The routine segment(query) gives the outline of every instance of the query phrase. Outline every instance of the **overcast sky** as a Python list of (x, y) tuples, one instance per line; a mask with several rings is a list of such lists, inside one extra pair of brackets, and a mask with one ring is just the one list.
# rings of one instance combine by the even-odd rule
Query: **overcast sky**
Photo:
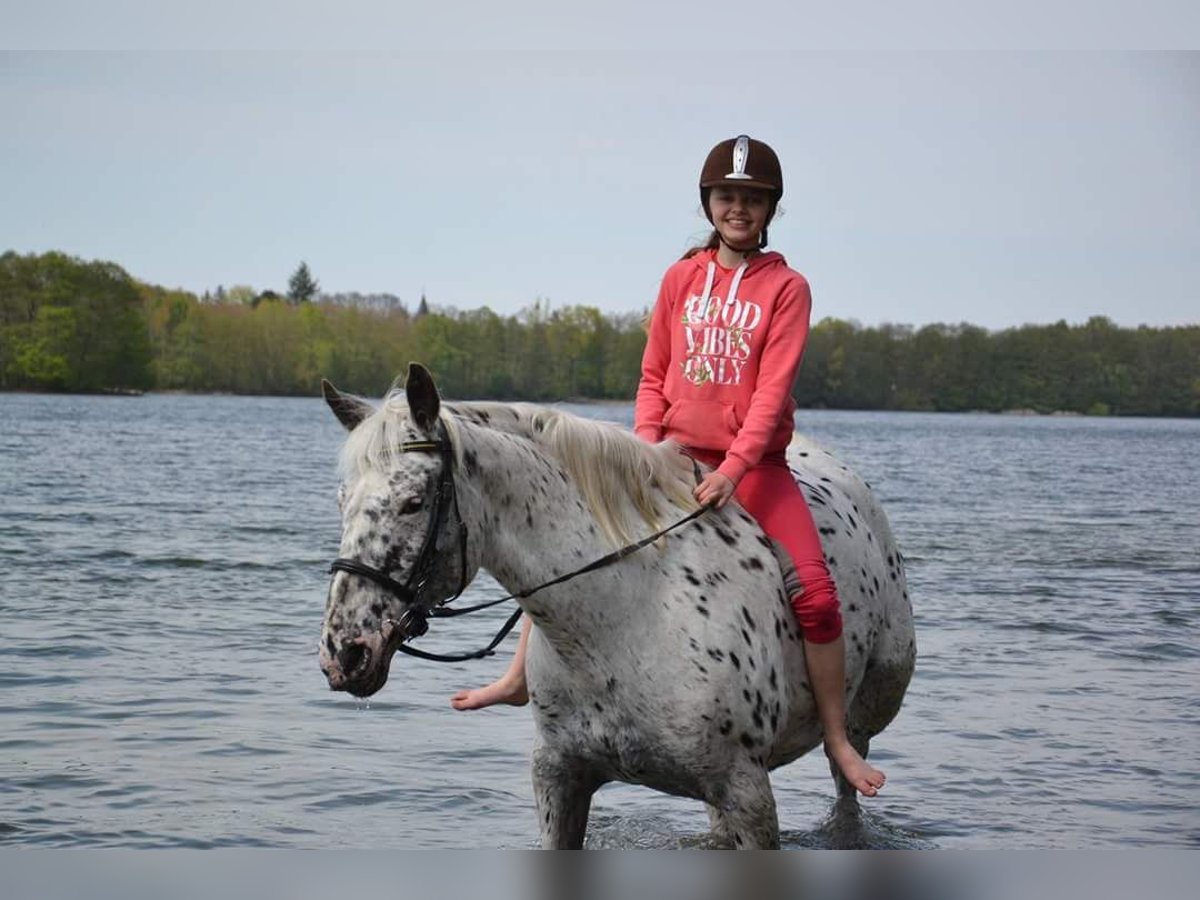
[(667, 46), (658, 51), (542, 50), (126, 52), (59, 52), (43, 49), (0, 51), (0, 250), (65, 252), (118, 262), (138, 279), (199, 292), (240, 284), (282, 291), (299, 260), (306, 260), (325, 291), (392, 292), (413, 305), (424, 290), (431, 304), (513, 313), (540, 297), (556, 305), (588, 304), (610, 312), (639, 311), (653, 300), (662, 271), (705, 231), (695, 187), (699, 168), (712, 143), (744, 132), (774, 145), (783, 162), (787, 193), (771, 241), (813, 284), (815, 314), (878, 323), (974, 322), (990, 328), (1105, 315), (1124, 325), (1200, 323), (1200, 55), (1153, 53), (747, 52)]

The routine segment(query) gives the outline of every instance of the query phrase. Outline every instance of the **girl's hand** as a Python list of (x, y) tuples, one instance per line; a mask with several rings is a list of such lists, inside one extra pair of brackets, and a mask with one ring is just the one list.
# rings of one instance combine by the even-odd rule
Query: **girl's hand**
[(701, 482), (694, 490), (693, 495), (701, 505), (706, 506), (710, 505), (718, 509), (724, 506), (733, 494), (736, 486), (729, 478), (722, 474), (714, 471), (706, 475)]

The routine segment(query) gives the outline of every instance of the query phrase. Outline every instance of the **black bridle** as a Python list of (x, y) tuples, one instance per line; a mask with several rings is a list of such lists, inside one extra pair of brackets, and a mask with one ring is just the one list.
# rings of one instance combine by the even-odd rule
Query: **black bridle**
[[(441, 603), (449, 603), (461, 595), (467, 586), (467, 530), (459, 510), (453, 470), (453, 449), (444, 431), (444, 426), (439, 426), (443, 436), (435, 440), (405, 442), (400, 445), (401, 452), (439, 452), (442, 457), (442, 470), (436, 489), (429, 527), (416, 562), (406, 582), (402, 584), (382, 570), (352, 559), (338, 557), (330, 564), (329, 573), (341, 571), (368, 579), (388, 591), (407, 605), (399, 620), (387, 620), (402, 635), (397, 650), (430, 661), (459, 662), (493, 655), (495, 648), (512, 630), (523, 613), (520, 607), (510, 616), (489, 644), (479, 650), (453, 654), (435, 654), (408, 646), (407, 642), (424, 634), (428, 629), (428, 619), (455, 617), (491, 607), (512, 600), (526, 598), (537, 592), (616, 562), (703, 515), (711, 507), (703, 505), (670, 525), (593, 561), (582, 567), (531, 588), (466, 608), (450, 609), (440, 606), (427, 610), (422, 609), (417, 597), (434, 569), (439, 536), (444, 527), (451, 506), (457, 520), (460, 554), (460, 584), (455, 594)], [(701, 479), (699, 468), (693, 458), (692, 463), (697, 485)]]
[(467, 585), (467, 531), (459, 510), (453, 470), (453, 449), (441, 426), (443, 436), (435, 440), (405, 442), (400, 445), (400, 452), (438, 452), (442, 458), (442, 469), (435, 491), (429, 526), (416, 561), (405, 583), (400, 583), (382, 570), (353, 559), (339, 557), (332, 562), (329, 569), (330, 573), (341, 571), (367, 579), (388, 591), (407, 606), (399, 619), (391, 622), (401, 635), (400, 649), (405, 650), (404, 643), (425, 633), (428, 629), (428, 616), (437, 616), (438, 610), (424, 611), (417, 598), (434, 571), (439, 537), (444, 528), (451, 508), (457, 521), (460, 556), (460, 584), (455, 594), (444, 602), (449, 602), (462, 594)]

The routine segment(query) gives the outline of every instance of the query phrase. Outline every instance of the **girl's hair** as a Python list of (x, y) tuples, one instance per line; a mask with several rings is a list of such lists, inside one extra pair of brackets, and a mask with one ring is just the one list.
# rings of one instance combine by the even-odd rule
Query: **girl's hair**
[[(718, 231), (714, 228), (704, 243), (689, 248), (680, 259), (688, 259), (703, 251), (718, 248), (720, 244), (720, 237)], [(777, 212), (777, 201), (773, 201), (766, 222), (760, 236), (759, 249), (764, 249), (768, 244), (768, 227)], [(710, 188), (701, 188), (701, 210), (707, 217), (708, 203)]]
[(681, 259), (688, 259), (703, 251), (718, 248), (720, 243), (719, 234), (714, 228), (705, 242), (691, 247), (686, 250)]

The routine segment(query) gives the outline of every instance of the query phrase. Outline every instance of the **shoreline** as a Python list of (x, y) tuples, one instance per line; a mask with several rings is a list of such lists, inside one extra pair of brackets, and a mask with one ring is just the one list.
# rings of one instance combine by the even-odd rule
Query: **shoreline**
[[(1109, 412), (1083, 412), (1059, 409), (1045, 412), (1026, 407), (997, 410), (972, 409), (964, 410), (902, 409), (813, 406), (809, 407), (797, 407), (796, 411), (880, 413), (903, 413), (1044, 418), (1133, 419), (1161, 419), (1196, 420), (1199, 416), (1136, 414), (1125, 414)], [(179, 389), (147, 390), (115, 388), (88, 392), (71, 392), (0, 389), (0, 395), (135, 398), (149, 396), (230, 397), (295, 399), (320, 399), (320, 393), (306, 394), (240, 393), (217, 391), (194, 391)], [(472, 402), (531, 403), (545, 406), (564, 405), (589, 406), (632, 405), (634, 400), (625, 398), (569, 398), (545, 400), (515, 398), (502, 400), (475, 397), (467, 398), (444, 397), (445, 402)], [(365, 397), (369, 400), (378, 398)]]

